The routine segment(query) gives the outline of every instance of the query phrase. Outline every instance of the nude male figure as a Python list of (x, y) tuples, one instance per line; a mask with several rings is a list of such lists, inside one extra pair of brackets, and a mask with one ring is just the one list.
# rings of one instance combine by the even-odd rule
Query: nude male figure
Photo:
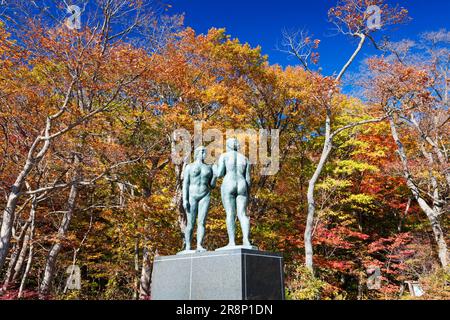
[(183, 206), (187, 215), (187, 226), (185, 232), (185, 250), (179, 254), (192, 252), (191, 249), (192, 236), (196, 217), (197, 217), (197, 251), (206, 251), (202, 245), (205, 233), (205, 224), (209, 208), (211, 189), (215, 187), (216, 182), (216, 178), (213, 173), (212, 167), (204, 163), (206, 156), (206, 147), (200, 147), (195, 150), (194, 155), (195, 160), (194, 163), (187, 165), (184, 172), (183, 191)]

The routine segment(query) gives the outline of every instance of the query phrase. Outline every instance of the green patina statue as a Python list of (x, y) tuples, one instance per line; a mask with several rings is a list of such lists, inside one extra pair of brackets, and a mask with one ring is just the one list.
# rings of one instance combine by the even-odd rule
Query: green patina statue
[(236, 248), (235, 238), (236, 222), (236, 215), (240, 223), (243, 236), (243, 248), (255, 249), (250, 242), (250, 220), (247, 214), (247, 206), (250, 194), (251, 178), (251, 169), (249, 160), (244, 155), (239, 152), (240, 146), (237, 139), (233, 138), (226, 141), (227, 152), (220, 156), (217, 168), (217, 174), (218, 178), (224, 177), (221, 189), (222, 202), (227, 215), (226, 219), (229, 242), (227, 246), (217, 250), (224, 250)]
[(185, 167), (183, 179), (183, 206), (187, 216), (187, 225), (185, 231), (185, 250), (179, 253), (182, 254), (192, 253), (191, 246), (193, 232), (196, 216), (197, 218), (197, 251), (201, 252), (206, 251), (202, 245), (205, 233), (205, 225), (210, 203), (210, 196), (212, 188), (214, 188), (216, 183), (216, 178), (213, 172), (212, 167), (204, 163), (206, 156), (206, 148), (200, 147), (195, 150), (194, 163), (190, 164)]
[[(211, 191), (215, 186), (218, 178), (224, 178), (221, 188), (222, 203), (226, 212), (226, 220), (229, 242), (227, 246), (217, 250), (226, 250), (238, 248), (252, 249), (256, 249), (250, 242), (250, 220), (247, 214), (247, 206), (249, 198), (251, 182), (250, 173), (251, 168), (249, 160), (245, 156), (239, 152), (240, 146), (238, 140), (234, 138), (226, 141), (227, 152), (221, 155), (217, 164), (213, 167), (204, 163), (206, 156), (206, 147), (200, 147), (196, 149), (194, 155), (195, 161), (185, 167), (183, 178), (183, 206), (187, 216), (187, 225), (185, 231), (185, 250), (178, 254), (187, 254), (206, 251), (202, 245), (205, 233), (205, 225), (210, 203)], [(235, 238), (236, 228), (236, 216), (240, 223), (243, 236), (243, 246), (236, 246)], [(191, 250), (191, 245), (194, 226), (197, 217), (197, 251)]]

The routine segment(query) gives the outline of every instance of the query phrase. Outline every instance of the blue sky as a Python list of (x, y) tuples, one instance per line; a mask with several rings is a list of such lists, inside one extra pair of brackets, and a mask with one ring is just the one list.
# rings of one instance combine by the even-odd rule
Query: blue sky
[[(225, 27), (230, 35), (238, 38), (243, 42), (247, 42), (254, 46), (260, 45), (271, 63), (277, 63), (285, 66), (296, 62), (276, 49), (277, 43), (281, 42), (281, 30), (286, 29), (306, 29), (322, 41), (320, 49), (321, 59), (320, 64), (326, 74), (331, 74), (338, 70), (352, 52), (356, 43), (346, 37), (334, 35), (331, 24), (327, 20), (327, 11), (337, 1), (333, 0), (229, 0), (222, 1), (216, 0), (172, 0), (172, 13), (185, 13), (185, 24), (193, 28), (199, 33), (205, 33), (210, 27)], [(450, 29), (450, 0), (391, 0), (393, 4), (397, 3), (409, 9), (412, 21), (386, 33), (391, 39), (396, 40), (407, 38), (414, 39), (419, 33), (445, 28)], [(366, 48), (359, 60), (374, 53), (373, 48)]]

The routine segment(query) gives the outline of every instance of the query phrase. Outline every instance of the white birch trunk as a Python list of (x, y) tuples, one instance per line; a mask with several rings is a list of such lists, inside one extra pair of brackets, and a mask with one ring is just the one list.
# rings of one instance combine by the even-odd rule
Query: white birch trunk
[(34, 241), (35, 219), (37, 204), (36, 198), (34, 198), (32, 205), (32, 207), (30, 213), (31, 222), (30, 233), (29, 241), (30, 243), (29, 247), (29, 251), (27, 263), (22, 277), (20, 286), (18, 294), (18, 299), (22, 299), (23, 292), (29, 272), (31, 268), (34, 252), (34, 245), (33, 241)]
[(57, 243), (53, 244), (48, 255), (43, 279), (40, 288), (40, 297), (45, 298), (49, 293), (54, 275), (55, 271), (56, 263), (58, 256), (62, 248), (62, 244), (61, 242), (65, 237), (69, 228), (75, 210), (76, 204), (76, 200), (78, 193), (78, 188), (77, 181), (80, 177), (80, 168), (78, 168), (79, 159), (77, 155), (75, 155), (74, 165), (77, 171), (72, 181), (72, 185), (69, 194), (67, 205), (67, 211), (65, 211), (61, 224), (58, 231), (58, 238)]
[(397, 145), (397, 150), (402, 164), (404, 176), (406, 180), (407, 185), (421, 209), (427, 216), (431, 226), (438, 249), (438, 254), (441, 266), (445, 269), (448, 267), (448, 250), (445, 237), (440, 219), (441, 215), (439, 207), (435, 205), (431, 207), (422, 195), (419, 189), (415, 183), (408, 166), (408, 161), (405, 149), (399, 137), (395, 122), (393, 116), (390, 116), (389, 119), (392, 136)]

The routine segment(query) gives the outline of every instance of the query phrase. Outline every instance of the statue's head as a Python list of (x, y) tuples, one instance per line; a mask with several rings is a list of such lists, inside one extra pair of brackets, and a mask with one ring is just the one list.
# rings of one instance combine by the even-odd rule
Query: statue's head
[(194, 159), (197, 160), (201, 160), (201, 161), (205, 160), (207, 152), (206, 148), (202, 146), (201, 146), (197, 148), (196, 148), (194, 152)]
[(240, 146), (239, 142), (237, 138), (231, 138), (227, 140), (226, 145), (228, 150), (233, 151), (239, 151), (240, 147)]

